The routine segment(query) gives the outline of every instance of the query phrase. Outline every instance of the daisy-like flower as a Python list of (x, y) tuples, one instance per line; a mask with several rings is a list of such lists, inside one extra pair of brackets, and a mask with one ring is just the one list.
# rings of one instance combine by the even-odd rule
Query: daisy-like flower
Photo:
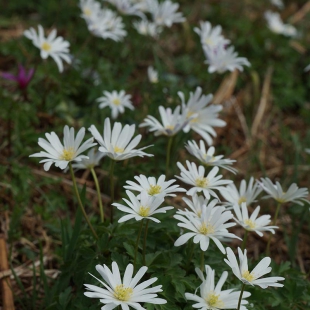
[(220, 240), (224, 238), (236, 238), (242, 240), (234, 234), (228, 232), (227, 228), (235, 226), (235, 223), (225, 223), (229, 220), (233, 218), (232, 212), (225, 210), (226, 207), (216, 206), (212, 203), (207, 206), (203, 205), (201, 217), (198, 217), (191, 212), (180, 214), (173, 215), (175, 216), (173, 217), (180, 221), (177, 225), (180, 227), (185, 228), (191, 231), (182, 235), (175, 241), (174, 246), (180, 246), (186, 243), (189, 239), (193, 237), (193, 243), (200, 243), (200, 247), (202, 251), (206, 251), (209, 247), (210, 239), (213, 240), (216, 245), (223, 254), (225, 254), (225, 249)]
[(309, 203), (309, 200), (306, 199), (309, 194), (308, 189), (306, 188), (298, 188), (298, 187), (295, 183), (291, 184), (287, 191), (283, 191), (282, 187), (278, 181), (274, 185), (272, 182), (269, 178), (261, 178), (261, 182), (257, 182), (260, 184), (264, 191), (268, 193), (269, 194), (263, 198), (272, 198), (276, 200), (276, 201), (280, 203), (293, 202), (297, 204), (302, 205), (305, 203), (303, 202)]
[(130, 201), (124, 198), (123, 199), (129, 207), (118, 203), (111, 204), (118, 209), (129, 214), (120, 218), (118, 222), (121, 223), (129, 220), (133, 218), (138, 221), (145, 219), (149, 219), (157, 223), (161, 222), (156, 218), (152, 216), (160, 213), (166, 213), (167, 210), (171, 210), (174, 207), (170, 206), (159, 208), (159, 207), (164, 201), (164, 194), (153, 196), (148, 195), (147, 192), (142, 192), (139, 197), (136, 197), (131, 191), (127, 190), (126, 193), (129, 197)]
[(150, 82), (154, 84), (158, 83), (158, 72), (151, 66), (149, 66), (147, 70), (148, 77)]
[(284, 7), (284, 5), (282, 0), (272, 0), (270, 1), (271, 3), (272, 4), (278, 8), (281, 9), (285, 8)]
[(38, 24), (38, 33), (36, 33), (35, 29), (31, 27), (29, 30), (24, 31), (24, 36), (31, 40), (34, 45), (35, 46), (40, 49), (40, 54), (42, 59), (47, 59), (50, 55), (56, 63), (60, 72), (64, 71), (63, 70), (63, 60), (69, 64), (71, 63), (71, 59), (69, 55), (69, 49), (70, 43), (65, 40), (61, 36), (57, 37), (57, 32), (54, 28), (46, 38), (44, 35), (44, 30), (42, 26)]
[[(187, 205), (190, 209), (191, 210), (185, 209), (185, 211), (181, 210), (178, 210), (177, 213), (182, 214), (186, 213), (187, 212), (191, 212), (197, 216), (198, 217), (200, 217), (202, 213), (203, 207), (203, 205), (207, 206), (210, 200), (202, 196), (197, 196), (199, 195), (195, 194), (191, 197), (192, 199), (193, 200), (187, 199), (189, 198), (183, 197), (182, 199)], [(210, 202), (211, 203), (215, 205), (218, 201), (215, 199)]]
[(131, 95), (127, 94), (126, 94), (124, 90), (119, 91), (121, 92), (114, 91), (110, 92), (106, 91), (103, 92), (104, 96), (100, 97), (96, 101), (100, 103), (98, 108), (102, 109), (106, 107), (110, 107), (112, 111), (112, 117), (113, 119), (117, 118), (119, 113), (124, 113), (126, 107), (132, 110), (134, 110), (134, 106), (132, 104), (131, 99)]
[(84, 137), (85, 133), (85, 128), (81, 128), (78, 132), (75, 138), (75, 131), (73, 127), (70, 128), (66, 125), (63, 132), (64, 136), (63, 141), (64, 143), (62, 144), (59, 139), (55, 132), (47, 133), (45, 135), (47, 139), (39, 138), (38, 143), (45, 151), (40, 151), (42, 152), (30, 155), (30, 157), (43, 157), (47, 158), (40, 161), (40, 163), (44, 163), (44, 170), (48, 171), (53, 163), (62, 170), (66, 168), (69, 162), (74, 161), (81, 161), (89, 157), (85, 155), (80, 155), (81, 153), (97, 144), (98, 143), (93, 143), (95, 139), (91, 138), (80, 145)]
[(170, 107), (166, 109), (162, 106), (159, 106), (159, 112), (162, 120), (162, 124), (153, 116), (149, 115), (145, 118), (143, 123), (138, 126), (141, 127), (149, 127), (149, 131), (154, 132), (154, 136), (164, 135), (169, 136), (173, 136), (185, 127), (189, 120), (186, 119), (186, 115), (184, 113), (180, 113), (181, 106), (177, 106), (173, 112)]
[(263, 235), (262, 231), (268, 231), (274, 234), (276, 232), (273, 230), (279, 227), (275, 226), (267, 226), (271, 221), (271, 216), (269, 215), (263, 215), (259, 217), (257, 217), (259, 213), (260, 209), (260, 206), (257, 206), (257, 207), (253, 212), (250, 217), (249, 217), (247, 205), (244, 201), (241, 205), (241, 210), (238, 205), (234, 205), (233, 207), (235, 214), (237, 218), (234, 218), (237, 223), (242, 226), (245, 230), (249, 231), (253, 231), (257, 233), (258, 235), (262, 237)]
[[(309, 71), (310, 69), (310, 63), (309, 65), (305, 67), (304, 71)], [(310, 152), (310, 151), (309, 150), (309, 152)]]
[(145, 15), (142, 13), (138, 4), (134, 3), (130, 0), (104, 0), (115, 6), (119, 12), (125, 15), (134, 15), (138, 16), (142, 18), (145, 18)]
[(150, 36), (154, 38), (157, 38), (158, 36), (162, 31), (162, 27), (159, 26), (152, 22), (150, 22), (144, 19), (141, 19), (143, 20), (133, 22), (133, 25), (139, 34), (147, 36)]
[(100, 152), (96, 152), (94, 148), (93, 148), (88, 151), (87, 156), (89, 158), (85, 158), (80, 161), (81, 162), (73, 163), (72, 166), (75, 169), (90, 169), (95, 167), (99, 165), (100, 160), (104, 157), (104, 154)]
[(217, 47), (211, 48), (207, 46), (203, 46), (206, 58), (207, 58), (206, 63), (209, 65), (208, 70), (209, 73), (213, 73), (215, 72), (222, 73), (228, 70), (232, 72), (236, 69), (243, 71), (243, 66), (250, 66), (249, 61), (244, 57), (238, 57), (238, 54), (234, 50), (233, 45), (227, 48), (223, 45), (218, 45)]
[(238, 248), (239, 260), (239, 265), (237, 259), (231, 248), (226, 248), (227, 255), (227, 259), (223, 259), (231, 268), (236, 277), (240, 280), (245, 284), (255, 286), (255, 285), (259, 286), (264, 289), (270, 286), (279, 287), (283, 287), (283, 284), (278, 283), (278, 281), (282, 281), (286, 279), (282, 277), (270, 277), (259, 279), (264, 275), (270, 272), (273, 268), (269, 267), (271, 261), (270, 257), (266, 257), (261, 260), (251, 272), (249, 272), (248, 267), (247, 254), (246, 256), (247, 250), (244, 250), (243, 254), (240, 248)]
[(200, 28), (196, 27), (194, 29), (195, 32), (200, 36), (201, 44), (213, 48), (219, 45), (228, 45), (230, 42), (230, 40), (224, 38), (222, 34), (221, 35), (222, 29), (222, 27), (218, 25), (212, 28), (212, 26), (210, 22), (206, 21), (207, 22), (200, 22)]
[(253, 182), (255, 181), (253, 177), (251, 177), (249, 181), (248, 186), (245, 180), (241, 180), (239, 191), (237, 188), (234, 183), (230, 184), (227, 186), (225, 191), (221, 192), (222, 196), (228, 201), (227, 205), (232, 206), (236, 204), (240, 206), (244, 202), (245, 202), (247, 206), (256, 201), (257, 196), (262, 192), (262, 188), (258, 185), (260, 184)]
[(148, 154), (142, 151), (149, 146), (144, 147), (139, 149), (134, 149), (139, 143), (142, 137), (141, 135), (137, 135), (133, 140), (131, 140), (134, 134), (135, 130), (135, 125), (126, 125), (122, 128), (121, 123), (117, 122), (114, 125), (111, 131), (111, 126), (110, 119), (106, 118), (104, 123), (104, 127), (103, 136), (101, 136), (96, 127), (93, 124), (89, 129), (93, 136), (98, 142), (100, 144), (99, 151), (116, 161), (124, 160), (132, 157), (139, 156), (141, 157), (146, 156), (153, 156), (152, 154)]
[(275, 12), (268, 11), (266, 12), (265, 13), (265, 17), (267, 21), (268, 26), (271, 31), (275, 33), (290, 37), (294, 37), (298, 34), (296, 28), (289, 24), (284, 24), (281, 18), (279, 13)]
[(101, 303), (106, 304), (100, 309), (111, 310), (121, 305), (122, 310), (129, 310), (129, 306), (135, 309), (145, 309), (138, 303), (166, 304), (166, 300), (159, 298), (156, 293), (162, 292), (161, 285), (156, 286), (151, 288), (147, 288), (155, 282), (158, 278), (152, 278), (137, 285), (148, 269), (146, 266), (141, 267), (135, 276), (133, 278), (133, 273), (134, 269), (132, 264), (127, 265), (123, 278), (122, 280), (117, 262), (112, 262), (112, 271), (105, 265), (96, 265), (96, 270), (103, 277), (104, 282), (90, 274), (104, 286), (104, 288), (89, 284), (84, 284), (87, 290), (84, 295), (91, 298), (99, 298)]
[[(197, 268), (195, 270), (199, 277), (203, 281), (200, 287), (200, 296), (193, 294), (189, 293), (185, 293), (186, 300), (192, 300), (198, 302), (192, 306), (202, 310), (210, 309), (208, 310), (231, 309), (237, 309), (239, 298), (241, 291), (235, 291), (234, 289), (222, 290), (222, 288), (228, 276), (228, 272), (226, 271), (223, 272), (216, 286), (215, 283), (215, 270), (211, 269), (211, 267), (205, 264), (206, 276), (206, 280), (201, 270)], [(248, 310), (244, 305), (248, 304), (248, 301), (241, 299), (241, 305), (240, 310)], [(243, 298), (248, 298), (251, 294), (245, 291), (243, 294)]]
[(100, 3), (94, 0), (80, 0), (79, 6), (80, 6), (82, 13), (82, 15), (81, 15), (85, 20), (89, 20), (93, 17), (96, 16), (101, 9), (101, 7)]
[(230, 171), (235, 174), (238, 171), (230, 166), (237, 160), (225, 159), (224, 160), (224, 155), (222, 155), (214, 156), (215, 150), (214, 146), (210, 147), (207, 151), (206, 148), (205, 144), (201, 139), (199, 145), (199, 147), (195, 140), (191, 141), (188, 141), (186, 146), (185, 147), (191, 155), (195, 156), (201, 163), (207, 166), (217, 166), (227, 170)]
[(140, 174), (142, 175), (138, 176), (133, 177), (137, 180), (138, 184), (132, 181), (126, 181), (127, 185), (123, 187), (130, 190), (141, 192), (139, 193), (146, 192), (148, 195), (153, 196), (163, 194), (165, 195), (163, 196), (168, 196), (175, 197), (175, 192), (186, 192), (186, 190), (182, 188), (179, 187), (179, 185), (171, 185), (177, 180), (173, 179), (168, 181), (165, 181), (166, 176), (165, 175), (161, 175), (158, 179), (157, 181), (155, 177), (148, 177), (148, 178), (144, 175)]
[(186, 161), (187, 166), (188, 170), (179, 162), (177, 162), (177, 166), (181, 169), (181, 177), (177, 176), (176, 177), (181, 180), (185, 183), (194, 187), (187, 191), (187, 195), (191, 196), (198, 192), (202, 191), (206, 198), (210, 200), (210, 195), (218, 199), (217, 194), (213, 190), (215, 189), (221, 191), (225, 191), (225, 188), (221, 185), (226, 185), (233, 182), (230, 180), (221, 180), (222, 175), (216, 176), (219, 171), (219, 167), (215, 167), (207, 174), (209, 175), (205, 176), (205, 166), (200, 166), (197, 168), (196, 164), (192, 162)]

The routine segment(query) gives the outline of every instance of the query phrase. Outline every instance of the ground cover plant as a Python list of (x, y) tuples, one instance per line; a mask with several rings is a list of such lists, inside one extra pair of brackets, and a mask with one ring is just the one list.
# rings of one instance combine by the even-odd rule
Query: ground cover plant
[(15, 0), (2, 4), (0, 26), (0, 173), (0, 276), (1, 292), (0, 309), (194, 309), (310, 309), (309, 174), (310, 22), (310, 1), (233, 1), (229, 0), (207, 1), (108, 0), (26, 1)]

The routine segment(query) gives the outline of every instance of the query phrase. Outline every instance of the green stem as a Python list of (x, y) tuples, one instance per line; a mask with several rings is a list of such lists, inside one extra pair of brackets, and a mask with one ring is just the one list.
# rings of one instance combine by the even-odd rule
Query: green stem
[(102, 201), (101, 197), (101, 193), (97, 176), (96, 175), (94, 168), (92, 167), (90, 170), (92, 174), (95, 184), (98, 197), (100, 212), (100, 216), (102, 224), (104, 221), (104, 213)]
[(84, 208), (83, 204), (81, 200), (77, 186), (76, 180), (74, 174), (71, 162), (69, 162), (69, 166), (71, 177), (72, 177), (74, 190), (78, 200), (79, 205), (86, 221), (88, 224), (95, 238), (98, 240), (98, 236), (95, 231), (88, 218)]
[(167, 147), (166, 162), (166, 176), (168, 175), (169, 165), (170, 161), (171, 149), (173, 138), (173, 136), (170, 136), (168, 142)]
[(112, 158), (111, 160), (110, 171), (110, 180), (111, 200), (110, 220), (111, 223), (113, 223), (113, 214), (114, 209), (112, 205), (114, 201), (114, 172), (115, 162)]
[(242, 252), (244, 252), (245, 247), (246, 249), (246, 245), (248, 234), (248, 230), (245, 230), (245, 233), (241, 248)]
[(146, 245), (147, 233), (149, 221), (149, 219), (146, 220), (145, 231), (144, 237), (143, 250), (143, 262), (145, 266), (146, 264), (145, 257), (146, 249)]
[(188, 271), (190, 267), (190, 265), (192, 258), (194, 250), (194, 243), (192, 242), (188, 242), (188, 249), (189, 247), (188, 251), (189, 255), (188, 253), (188, 259), (186, 269)]
[(138, 246), (141, 234), (144, 221), (144, 219), (141, 220), (141, 224), (139, 230), (139, 231), (136, 242), (135, 251), (134, 259), (134, 263), (133, 265), (135, 269), (136, 258), (138, 249)]
[[(273, 221), (272, 225), (274, 225), (272, 226), (276, 225), (276, 223), (278, 216), (281, 204), (281, 202), (278, 202), (276, 211)], [(266, 251), (266, 254), (269, 255), (270, 255), (270, 245), (272, 237), (272, 233), (270, 233), (268, 240)]]
[(203, 273), (204, 271), (204, 251), (201, 251), (201, 255), (200, 268)]
[(243, 293), (245, 288), (245, 284), (243, 283), (241, 290), (239, 299), (238, 303), (238, 307), (237, 310), (241, 310), (240, 309), (242, 298)]

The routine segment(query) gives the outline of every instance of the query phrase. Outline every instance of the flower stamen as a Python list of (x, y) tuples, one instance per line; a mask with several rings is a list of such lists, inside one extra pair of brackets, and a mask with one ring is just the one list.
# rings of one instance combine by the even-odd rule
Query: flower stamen
[(242, 277), (243, 278), (249, 282), (252, 282), (255, 278), (255, 276), (247, 270), (243, 271), (241, 275)]
[(239, 206), (240, 205), (244, 202), (248, 202), (247, 201), (246, 197), (242, 196), (241, 196), (238, 201)]
[(133, 289), (130, 287), (124, 287), (124, 285), (122, 284), (115, 286), (114, 295), (114, 297), (121, 301), (128, 301), (130, 298), (133, 292)]
[(215, 231), (214, 227), (212, 225), (203, 223), (200, 227), (199, 230), (200, 233), (204, 235), (206, 235), (214, 233)]
[(161, 192), (161, 186), (157, 185), (150, 185), (150, 187), (148, 191), (148, 194), (151, 196), (158, 194)]
[(117, 106), (118, 106), (122, 103), (121, 102), (119, 98), (114, 98), (112, 101), (113, 104)]
[(207, 187), (209, 182), (207, 178), (198, 178), (195, 180), (196, 186), (200, 187), (205, 188)]
[(220, 301), (220, 294), (216, 294), (215, 292), (210, 292), (212, 293), (209, 293), (206, 299), (207, 304), (208, 302), (209, 307), (223, 308), (224, 307), (224, 303), (221, 299)]
[(149, 215), (150, 211), (150, 207), (144, 206), (140, 206), (139, 211), (140, 212), (138, 212), (140, 216), (145, 217), (147, 217)]
[(71, 148), (63, 149), (63, 151), (59, 159), (63, 160), (70, 161), (73, 159), (75, 154), (74, 149), (73, 147), (69, 147)]
[(117, 153), (123, 153), (124, 152), (124, 148), (120, 148), (117, 146), (114, 147), (114, 152)]
[(255, 229), (256, 227), (255, 221), (254, 223), (252, 220), (248, 219), (243, 222), (251, 229)]
[(42, 50), (43, 50), (47, 52), (49, 52), (51, 49), (51, 44), (47, 43), (49, 42), (44, 42), (44, 44), (43, 42), (41, 46)]

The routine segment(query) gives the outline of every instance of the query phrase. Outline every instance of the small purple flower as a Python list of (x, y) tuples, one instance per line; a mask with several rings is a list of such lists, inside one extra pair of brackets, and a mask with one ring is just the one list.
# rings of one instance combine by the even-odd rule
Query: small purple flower
[(14, 75), (10, 73), (6, 72), (2, 72), (0, 75), (5, 79), (17, 82), (18, 84), (19, 89), (22, 90), (26, 89), (34, 74), (34, 68), (29, 69), (28, 73), (23, 65), (19, 64), (18, 67), (18, 71), (17, 75)]

